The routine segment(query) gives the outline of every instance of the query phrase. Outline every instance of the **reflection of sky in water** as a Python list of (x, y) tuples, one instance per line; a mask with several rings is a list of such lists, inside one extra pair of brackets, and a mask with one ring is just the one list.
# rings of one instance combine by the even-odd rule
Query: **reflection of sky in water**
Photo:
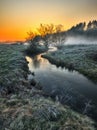
[(75, 71), (71, 72), (67, 69), (63, 68), (63, 70), (60, 66), (58, 69), (55, 65), (50, 64), (48, 60), (40, 57), (42, 56), (40, 55), (38, 55), (36, 56), (32, 58), (31, 58), (27, 56), (26, 58), (29, 63), (28, 65), (30, 70), (30, 71), (35, 72), (35, 76), (38, 81), (40, 81), (40, 82), (43, 86), (44, 87), (44, 91), (49, 92), (49, 93), (53, 91), (53, 89), (57, 89), (60, 88), (62, 90), (64, 88), (70, 87), (77, 90), (78, 91), (89, 98), (97, 102), (96, 100), (97, 98), (97, 85), (94, 84), (89, 80), (81, 74), (79, 74), (79, 73)]

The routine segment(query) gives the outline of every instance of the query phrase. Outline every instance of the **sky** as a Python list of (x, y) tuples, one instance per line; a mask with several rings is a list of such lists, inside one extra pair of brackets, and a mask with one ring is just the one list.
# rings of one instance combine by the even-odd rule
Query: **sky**
[(72, 26), (77, 24), (77, 23), (86, 21), (87, 22), (91, 20), (97, 20), (97, 0), (0, 0), (0, 41), (5, 40), (3, 41), (9, 40), (13, 40), (11, 41), (18, 40), (23, 40), (25, 39), (29, 30), (35, 30), (35, 28), (39, 27), (40, 23), (47, 24), (53, 23), (55, 25), (61, 24), (63, 25), (65, 30), (69, 29)]

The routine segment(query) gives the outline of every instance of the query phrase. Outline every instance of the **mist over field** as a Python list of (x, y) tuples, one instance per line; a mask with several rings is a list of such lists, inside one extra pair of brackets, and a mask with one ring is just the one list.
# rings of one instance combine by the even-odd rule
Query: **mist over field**
[(63, 44), (68, 45), (75, 45), (84, 44), (87, 45), (85, 44), (89, 45), (93, 44), (97, 44), (97, 39), (89, 38), (79, 36), (75, 37), (77, 36), (69, 36), (68, 38), (67, 36), (65, 43)]

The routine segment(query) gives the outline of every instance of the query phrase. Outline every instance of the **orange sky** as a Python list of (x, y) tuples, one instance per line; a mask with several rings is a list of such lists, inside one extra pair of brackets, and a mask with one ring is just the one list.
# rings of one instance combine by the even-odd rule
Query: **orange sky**
[(47, 24), (51, 23), (56, 24), (54, 25), (60, 24), (64, 25), (65, 30), (76, 24), (80, 22), (92, 20), (96, 19), (97, 21), (97, 0), (0, 0), (0, 40), (23, 40), (27, 36), (26, 32), (30, 30), (34, 30), (38, 27), (40, 23), (44, 23)]

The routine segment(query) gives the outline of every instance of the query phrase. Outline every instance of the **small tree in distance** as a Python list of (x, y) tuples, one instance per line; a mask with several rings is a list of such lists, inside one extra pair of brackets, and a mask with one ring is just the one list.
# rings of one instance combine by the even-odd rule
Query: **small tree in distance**
[(55, 26), (52, 24), (40, 24), (39, 28), (37, 28), (37, 30), (40, 36), (41, 35), (43, 37), (49, 34), (53, 34), (55, 31)]
[(33, 31), (29, 30), (31, 31), (27, 32), (27, 36), (26, 40), (29, 41), (33, 39), (37, 36), (37, 33)]

